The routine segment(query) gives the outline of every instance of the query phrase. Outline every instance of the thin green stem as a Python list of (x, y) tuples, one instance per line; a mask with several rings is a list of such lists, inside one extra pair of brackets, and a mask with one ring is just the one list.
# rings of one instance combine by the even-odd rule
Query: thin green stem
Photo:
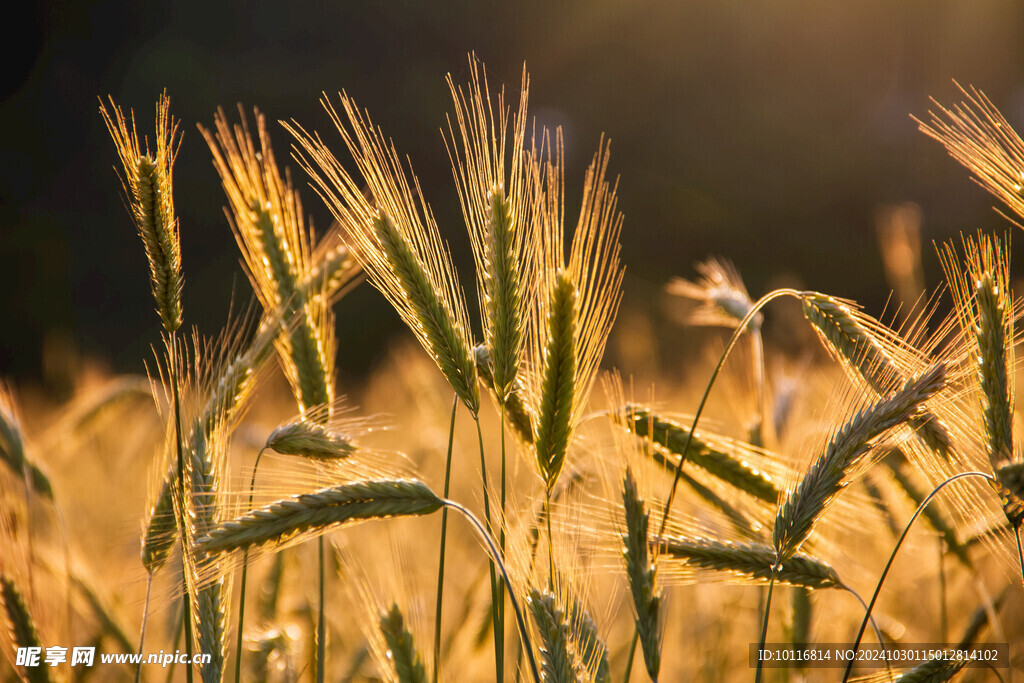
[[(183, 439), (181, 430), (179, 374), (177, 351), (177, 332), (169, 332), (170, 357), (168, 363), (169, 380), (171, 384), (174, 407), (173, 415), (176, 439), (179, 495), (179, 536), (181, 540), (183, 577), (183, 625), (186, 654), (190, 663), (192, 661), (191, 601), (187, 578), (185, 574), (188, 570), (186, 566), (186, 559), (188, 555), (188, 536), (185, 519), (186, 511), (185, 476)], [(188, 683), (193, 682), (193, 666), (189, 664), (186, 668), (186, 678)]]
[[(240, 585), (239, 615), (238, 619), (236, 649), (235, 674), (235, 683), (240, 683), (241, 660), (242, 655), (244, 618), (248, 563), (248, 548), (244, 551)], [(249, 488), (248, 508), (252, 510), (255, 480), (259, 463), (266, 448), (261, 448), (255, 460)]]
[[(143, 651), (148, 620), (148, 612), (151, 596), (151, 592), (153, 580), (152, 574), (147, 574), (147, 581), (146, 596), (144, 604), (144, 611), (142, 623), (140, 631), (139, 646), (138, 651), (140, 655)], [(141, 672), (142, 660), (140, 659), (136, 669), (134, 681), (137, 683), (141, 680)]]
[(742, 321), (738, 324), (730, 338), (710, 378), (697, 409), (678, 462), (673, 482), (660, 525), (656, 545), (660, 546), (681, 476), (687, 453), (698, 424), (713, 386), (729, 354), (746, 328), (751, 319), (768, 303), (774, 299), (783, 296), (792, 296), (801, 297), (802, 293), (794, 289), (785, 288), (771, 291), (756, 302)]
[(639, 632), (638, 628), (635, 628), (633, 638), (629, 650), (629, 654), (626, 665), (624, 674), (623, 683), (629, 683), (639, 638)]
[(1022, 548), (1022, 544), (1020, 526), (1015, 527), (1016, 542), (1018, 551), (1019, 566), (1021, 573), (1022, 584), (1024, 584), (1024, 548)]
[[(436, 597), (434, 638), (433, 667), (433, 683), (438, 683), (441, 663), (441, 632), (446, 544), (448, 507), (442, 509), (440, 552)], [(449, 494), (455, 420), (459, 399), (457, 393), (453, 400), (450, 423), (443, 494), (446, 499)]]
[[(506, 552), (506, 537), (507, 489), (506, 447), (505, 438), (505, 406), (502, 402), (500, 409), (501, 458), (500, 490), (501, 518), (502, 522), (499, 529), (499, 545), (503, 558)], [(496, 606), (497, 614), (496, 626), (497, 630), (496, 639), (502, 643), (502, 658), (504, 658), (505, 628), (505, 584), (502, 579), (498, 585), (498, 602)]]
[(324, 538), (322, 534), (318, 539), (319, 571), (319, 609), (317, 629), (317, 660), (316, 664), (317, 678), (317, 683), (324, 683), (326, 664), (326, 642), (327, 638), (325, 616), (325, 568), (324, 545)]
[(445, 499), (444, 505), (462, 513), (479, 534), (487, 547), (491, 559), (492, 567), (496, 564), (505, 582), (509, 587), (509, 600), (514, 612), (533, 678), (534, 683), (538, 683), (542, 681), (533, 651), (533, 647), (520, 606), (513, 590), (506, 568), (492, 537), (487, 531), (484, 526), (471, 512), (461, 505), (453, 501)]
[(975, 471), (970, 471), (955, 475), (942, 482), (929, 493), (919, 506), (905, 527), (893, 550), (881, 575), (871, 600), (868, 605), (864, 619), (863, 619), (853, 646), (854, 655), (847, 664), (843, 678), (841, 683), (847, 683), (851, 674), (857, 651), (873, 609), (888, 573), (899, 551), (913, 524), (934, 497), (947, 485), (962, 478), (973, 477), (981, 477), (991, 482), (995, 481), (992, 475)]
[[(504, 660), (503, 644), (499, 639), (498, 618), (498, 584), (493, 559), (489, 567), (492, 606), (491, 607), (495, 654), (496, 681), (503, 681)], [(493, 529), (490, 509), (486, 462), (480, 421), (478, 415), (474, 415), (478, 437), (480, 456), (483, 497), (486, 523), (488, 532), (493, 536)]]
[(940, 619), (939, 626), (941, 643), (947, 643), (947, 612), (946, 589), (946, 580), (944, 562), (945, 540), (940, 536), (938, 540), (939, 591), (940, 611)]
[(772, 597), (775, 583), (779, 568), (776, 558), (776, 563), (773, 567), (771, 576), (769, 581), (765, 604), (762, 629), (758, 651), (757, 664), (755, 674), (755, 683), (760, 683), (762, 672), (762, 659), (760, 655), (764, 648), (766, 642)]
[(551, 522), (551, 489), (546, 487), (545, 512), (548, 540), (549, 558), (549, 590), (554, 594), (554, 574), (553, 543), (553, 536)]

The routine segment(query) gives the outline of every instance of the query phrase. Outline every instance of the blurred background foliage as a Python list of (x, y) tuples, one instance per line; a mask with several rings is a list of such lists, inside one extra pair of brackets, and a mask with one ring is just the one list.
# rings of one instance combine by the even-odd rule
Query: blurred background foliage
[[(626, 335), (647, 345), (612, 344), (610, 361), (632, 367), (658, 363), (659, 336), (674, 344), (689, 332), (673, 325), (660, 288), (672, 275), (693, 276), (693, 263), (715, 253), (734, 260), (755, 297), (784, 281), (855, 299), (879, 315), (889, 295), (876, 225), (892, 204), (918, 204), (925, 284), (935, 287), (940, 273), (931, 244), (965, 230), (1000, 228), (1006, 222), (988, 208), (994, 203), (908, 116), (926, 116), (931, 95), (948, 105), (960, 99), (952, 79), (981, 88), (1014, 124), (1024, 124), (1024, 4), (1012, 0), (827, 2), (786, 0), (776, 2), (669, 0), (550, 2), (223, 2), (216, 0), (145, 3), (109, 1), (28, 4), (29, 21), (10, 25), (0, 126), (0, 374), (47, 382), (56, 392), (86, 358), (119, 371), (137, 371), (156, 335), (143, 253), (121, 201), (113, 148), (97, 111), (98, 95), (134, 109), (142, 130), (150, 130), (156, 97), (166, 87), (186, 135), (174, 174), (186, 280), (185, 321), (209, 332), (221, 327), (232, 301), (243, 308), (251, 297), (222, 208), (221, 188), (195, 123), (210, 126), (216, 107), (259, 106), (272, 120), (293, 118), (341, 146), (317, 100), (344, 88), (364, 106), (413, 163), (466, 283), (471, 283), (471, 261), (440, 129), (450, 108), (444, 74), (465, 80), (469, 50), (484, 59), (491, 81), (517, 90), (524, 62), (531, 73), (531, 109), (539, 124), (565, 128), (569, 219), (573, 218), (584, 168), (604, 132), (612, 139), (612, 173), (621, 175), (620, 208), (625, 213)], [(396, 315), (370, 287), (360, 287), (337, 305), (342, 382), (362, 378), (383, 355), (382, 340), (403, 332)], [(305, 192), (306, 209), (321, 232), (329, 226), (328, 214), (311, 190)], [(275, 126), (277, 155), (284, 157), (290, 140)]]

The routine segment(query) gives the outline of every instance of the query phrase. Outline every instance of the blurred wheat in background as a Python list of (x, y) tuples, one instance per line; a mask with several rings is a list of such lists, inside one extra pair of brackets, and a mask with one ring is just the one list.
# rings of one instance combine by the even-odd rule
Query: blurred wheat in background
[[(450, 114), (443, 130), (464, 226), (441, 225), (407, 157), (347, 91), (321, 100), (336, 130), (317, 131), (301, 121), (273, 122), (240, 106), (237, 124), (222, 110), (200, 128), (226, 195), (226, 214), (251, 286), (213, 338), (190, 327), (181, 292), (193, 286), (179, 243), (192, 227), (175, 214), (173, 172), (182, 137), (166, 93), (157, 100), (155, 131), (146, 117), (101, 99), (129, 215), (143, 243), (159, 322), (138, 374), (93, 377), (68, 402), (20, 404), (16, 388), (0, 386), (0, 595), (4, 680), (101, 680), (440, 681), (1010, 680), (1011, 670), (974, 668), (941, 656), (911, 667), (762, 668), (748, 663), (750, 644), (791, 643), (798, 651), (817, 643), (1009, 643), (1010, 669), (1024, 672), (1024, 551), (1024, 465), (1015, 408), (1017, 318), (1023, 313), (1010, 278), (1011, 222), (1023, 221), (1024, 144), (993, 103), (973, 88), (919, 124), (1013, 214), (1002, 232), (967, 235), (939, 248), (947, 284), (926, 291), (921, 262), (921, 206), (896, 204), (879, 211), (876, 222), (895, 306), (876, 315), (826, 293), (782, 286), (755, 299), (731, 262), (714, 256), (664, 285), (687, 326), (713, 328), (659, 363), (688, 367), (685, 384), (649, 358), (639, 378), (622, 377), (604, 358), (618, 315), (634, 348), (654, 348), (644, 324), (622, 303), (625, 267), (621, 242), (633, 239), (619, 203), (612, 144), (602, 135), (582, 178), (565, 170), (582, 143), (530, 116), (526, 70), (517, 89), (503, 87), (472, 54), (463, 80), (449, 74)], [(363, 383), (345, 386), (335, 367), (348, 335), (374, 336), (375, 330), (346, 310), (346, 294), (366, 279), (411, 333)], [(105, 653), (187, 652), (209, 655), (198, 665), (31, 666), (18, 652), (90, 645)], [(468, 242), (476, 271), (473, 285), (460, 281), (449, 244)], [(763, 333), (769, 323), (806, 343), (796, 361)], [(304, 212), (304, 200), (325, 203), (335, 222), (318, 235)]]

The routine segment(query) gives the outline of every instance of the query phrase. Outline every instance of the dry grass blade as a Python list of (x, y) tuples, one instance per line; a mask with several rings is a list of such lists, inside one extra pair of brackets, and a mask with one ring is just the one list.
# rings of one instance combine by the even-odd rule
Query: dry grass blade
[(473, 415), (479, 411), (479, 394), (465, 302), (450, 258), (428, 206), (423, 200), (416, 180), (410, 182), (394, 148), (346, 94), (340, 97), (347, 124), (325, 97), (323, 102), (359, 169), (363, 183), (353, 179), (317, 135), (310, 135), (299, 126), (284, 124), (299, 142), (299, 162), (312, 178), (317, 190), (341, 226), (341, 234), (374, 285), (390, 301)]
[[(42, 644), (37, 629), (21, 592), (11, 579), (4, 575), (0, 574), (0, 599), (4, 610), (5, 624), (14, 645), (19, 648), (41, 648)], [(51, 680), (48, 666), (39, 665), (30, 667), (15, 667), (23, 679), (31, 683), (47, 683)]]
[[(732, 573), (744, 577), (767, 583), (771, 577), (772, 569), (775, 564), (776, 552), (772, 546), (755, 543), (734, 543), (704, 538), (687, 538), (665, 537), (661, 546), (662, 561), (680, 560), (685, 567)], [(777, 572), (775, 581), (810, 589), (833, 588), (843, 586), (834, 569), (823, 562), (807, 555), (795, 554), (786, 561)]]
[(144, 244), (150, 269), (151, 287), (164, 328), (169, 332), (177, 330), (182, 322), (181, 294), (183, 285), (178, 222), (174, 212), (172, 186), (172, 168), (178, 149), (178, 124), (169, 116), (169, 99), (165, 92), (157, 102), (156, 119), (155, 152), (141, 153), (133, 114), (130, 131), (122, 110), (110, 99), (111, 111), (101, 101), (100, 112), (113, 139), (123, 166), (123, 181), (129, 209)]
[(563, 610), (558, 606), (556, 597), (550, 592), (542, 592), (532, 588), (528, 598), (528, 604), (534, 619), (540, 639), (540, 649), (543, 680), (555, 683), (571, 683), (576, 680), (569, 640), (570, 627), (566, 620)]
[(381, 480), (357, 482), (326, 488), (316, 492), (292, 497), (249, 512), (234, 520), (221, 523), (197, 541), (198, 548), (210, 554), (242, 549), (268, 544), (280, 544), (306, 532), (318, 533), (343, 523), (392, 517), (429, 514), (441, 508), (444, 502), (425, 485), (415, 480)]
[(426, 683), (427, 679), (426, 671), (422, 658), (416, 649), (412, 634), (405, 626), (403, 615), (397, 604), (393, 604), (389, 611), (381, 615), (379, 626), (386, 645), (388, 658), (393, 665), (397, 683)]
[(929, 112), (930, 122), (917, 121), (922, 132), (941, 143), (952, 157), (974, 174), (974, 180), (1019, 216), (1024, 218), (1024, 200), (1021, 195), (1024, 182), (1024, 142), (1005, 118), (985, 95), (972, 87), (966, 89), (958, 85), (965, 100), (949, 109), (932, 100), (939, 112)]
[(627, 575), (636, 617), (636, 625), (647, 671), (651, 679), (656, 681), (660, 670), (661, 652), (660, 610), (662, 598), (656, 582), (656, 559), (650, 556), (648, 529), (649, 525), (649, 515), (640, 496), (631, 470), (627, 468), (623, 484), (622, 498), (624, 507), (626, 533), (622, 536)]
[[(738, 489), (770, 504), (778, 503), (779, 491), (769, 477), (748, 464), (713, 446), (694, 433), (686, 454), (687, 461), (691, 462)], [(664, 448), (680, 458), (690, 433), (688, 428), (646, 409), (628, 405), (624, 410), (627, 427), (640, 437), (647, 438)], [(668, 459), (673, 473), (679, 461)]]
[[(904, 372), (900, 370), (902, 359), (896, 360), (881, 342), (892, 335), (881, 324), (857, 311), (849, 304), (833, 297), (815, 293), (805, 293), (801, 296), (804, 314), (832, 355), (844, 366), (859, 375), (878, 396), (886, 396), (906, 379)], [(951, 443), (949, 434), (939, 419), (927, 409), (921, 409), (908, 420), (920, 439), (930, 448), (945, 459), (949, 458)]]
[(918, 410), (923, 403), (941, 389), (945, 383), (945, 365), (937, 364), (918, 377), (908, 380), (902, 388), (891, 395), (868, 406), (856, 414), (835, 432), (824, 451), (809, 468), (796, 488), (787, 495), (780, 508), (774, 524), (773, 542), (778, 554), (778, 562), (782, 564), (792, 557), (810, 534), (819, 518), (842, 489), (846, 478), (863, 460), (870, 450), (872, 440), (905, 421)]

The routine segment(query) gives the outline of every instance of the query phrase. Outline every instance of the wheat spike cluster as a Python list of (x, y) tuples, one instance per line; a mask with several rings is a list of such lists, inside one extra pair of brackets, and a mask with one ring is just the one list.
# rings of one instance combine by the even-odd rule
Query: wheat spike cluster
[[(617, 178), (610, 138), (547, 127), (526, 67), (506, 85), (472, 53), (459, 71), (436, 80), (449, 102), (434, 147), (452, 174), (422, 185), (401, 145), (347, 91), (320, 97), (326, 126), (290, 119), (279, 122), (241, 104), (199, 123), (196, 151), (209, 155), (208, 183), (223, 190), (224, 213), (208, 220), (232, 235), (247, 288), (213, 336), (186, 320), (182, 300), (205, 294), (181, 257), (196, 229), (175, 213), (174, 165), (184, 142), (167, 93), (158, 94), (152, 123), (109, 97), (98, 102), (128, 218), (138, 236), (159, 324), (136, 374), (85, 380), (70, 399), (49, 406), (31, 389), (0, 381), (0, 681), (102, 680), (504, 682), (1009, 680), (1024, 673), (1024, 459), (1015, 407), (1020, 305), (1011, 264), (1012, 219), (1001, 234), (979, 232), (936, 247), (944, 276), (915, 314), (876, 314), (837, 293), (782, 288), (755, 295), (731, 260), (711, 254), (661, 285), (678, 326), (643, 326), (625, 269), (648, 276), (628, 216), (634, 178)], [(958, 105), (938, 105), (918, 124), (1019, 220), (1024, 221), (1024, 143), (993, 102), (970, 86)], [(927, 658), (818, 666), (799, 658), (777, 668), (751, 658), (767, 646), (798, 655), (830, 642), (867, 650), (934, 642)], [(44, 661), (54, 646), (94, 647), (97, 653), (177, 653), (173, 669), (121, 659), (89, 669)], [(397, 340), (382, 339), (345, 296), (366, 280), (368, 300), (404, 325)], [(338, 358), (359, 343), (379, 345), (381, 361), (358, 381), (340, 372)], [(616, 369), (640, 334), (657, 370), (631, 377)], [(986, 669), (941, 652), (955, 647), (1001, 653)], [(317, 231), (312, 214), (333, 220)]]

